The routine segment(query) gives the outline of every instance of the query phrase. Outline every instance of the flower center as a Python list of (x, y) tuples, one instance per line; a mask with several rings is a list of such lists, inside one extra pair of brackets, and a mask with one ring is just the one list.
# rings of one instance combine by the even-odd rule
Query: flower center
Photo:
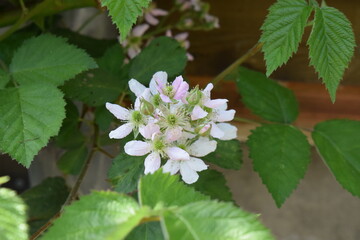
[(153, 142), (153, 147), (155, 151), (162, 151), (165, 146), (165, 144), (159, 139), (155, 139)]
[(141, 124), (143, 120), (143, 117), (140, 111), (133, 111), (132, 114), (132, 122), (134, 122), (136, 124)]
[(152, 101), (155, 107), (158, 107), (160, 104), (162, 100), (159, 94), (155, 94), (157, 95), (154, 95)]
[(177, 122), (178, 122), (177, 119), (176, 115), (172, 114), (169, 114), (166, 119), (168, 124), (171, 126), (176, 126)]
[(171, 97), (172, 97), (173, 93), (173, 86), (169, 85), (169, 86), (164, 87), (163, 91), (164, 95)]

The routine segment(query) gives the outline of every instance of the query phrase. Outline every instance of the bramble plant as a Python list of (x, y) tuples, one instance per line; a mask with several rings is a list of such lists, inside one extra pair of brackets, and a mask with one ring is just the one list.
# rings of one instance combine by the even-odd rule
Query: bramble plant
[[(242, 151), (237, 136), (237, 128), (228, 121), (250, 121), (236, 116), (234, 110), (227, 110), (227, 99), (211, 99), (211, 90), (229, 75), (236, 76), (236, 82), (243, 104), (262, 119), (260, 126), (253, 130), (246, 143), (254, 166), (279, 208), (289, 197), (305, 174), (311, 160), (310, 153), (311, 147), (303, 131), (310, 131), (317, 150), (341, 186), (355, 196), (360, 197), (360, 122), (353, 120), (331, 120), (319, 123), (311, 130), (292, 125), (299, 113), (297, 101), (293, 92), (268, 78), (277, 68), (285, 64), (297, 50), (306, 27), (312, 28), (308, 42), (310, 61), (329, 92), (331, 101), (335, 102), (338, 85), (353, 55), (355, 42), (351, 24), (339, 10), (313, 0), (277, 0), (271, 7), (262, 28), (262, 36), (252, 49), (229, 66), (204, 88), (197, 86), (190, 88), (183, 73), (188, 61), (196, 60), (188, 51), (190, 44), (188, 40), (189, 31), (210, 30), (220, 27), (218, 19), (210, 14), (210, 5), (200, 0), (174, 0), (170, 9), (164, 10), (149, 0), (114, 0), (44, 1), (8, 0), (20, 11), (0, 17), (0, 26), (8, 26), (0, 37), (0, 150), (28, 169), (40, 150), (52, 140), (63, 153), (56, 165), (64, 174), (77, 176), (76, 182), (69, 189), (63, 177), (49, 178), (19, 195), (7, 188), (0, 188), (0, 238), (5, 240), (42, 239), (130, 239), (235, 239), (269, 240), (274, 238), (268, 229), (261, 224), (257, 215), (249, 213), (234, 205), (231, 193), (222, 174), (211, 168), (215, 165), (222, 168), (239, 170), (242, 164)], [(78, 191), (91, 162), (98, 151), (113, 161), (107, 178), (113, 189), (79, 196)], [(98, 15), (106, 10), (119, 31), (119, 39), (97, 40), (79, 33)], [(98, 12), (85, 21), (76, 32), (59, 27), (59, 13), (64, 10), (90, 6), (97, 8)], [(263, 51), (267, 69), (266, 75), (239, 66), (259, 51)], [(8, 181), (8, 177), (0, 177), (0, 185)]]

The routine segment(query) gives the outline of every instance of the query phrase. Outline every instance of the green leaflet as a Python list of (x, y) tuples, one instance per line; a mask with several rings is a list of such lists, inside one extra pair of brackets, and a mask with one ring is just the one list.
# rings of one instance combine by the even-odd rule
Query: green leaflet
[(360, 197), (360, 136), (360, 121), (346, 120), (329, 120), (316, 125), (312, 135), (313, 138), (319, 153), (332, 172), (339, 183), (353, 195)]
[(67, 80), (84, 71), (89, 69), (96, 68), (97, 66), (94, 60), (84, 51), (75, 47), (75, 46), (68, 44), (64, 38), (58, 37), (48, 34), (44, 34), (25, 41), (21, 47), (15, 52), (9, 69), (15, 80), (22, 84), (32, 84), (36, 81), (52, 83), (56, 86), (61, 85)]
[(315, 8), (315, 16), (314, 23), (310, 37), (308, 41), (309, 49), (310, 63), (318, 73), (320, 78), (322, 78), (329, 92), (332, 101), (335, 102), (336, 96), (336, 91), (341, 79), (342, 79), (344, 72), (350, 62), (354, 52), (355, 42), (354, 34), (352, 30), (351, 24), (343, 13), (333, 7), (324, 6)]
[(260, 41), (263, 45), (262, 49), (266, 63), (267, 69), (266, 75), (268, 76), (279, 67), (288, 61), (292, 54), (296, 52), (301, 41), (307, 21), (313, 8), (304, 0), (279, 0), (270, 7), (267, 17), (262, 27), (261, 26), (262, 33)]
[(164, 239), (160, 223), (158, 222), (147, 222), (149, 223), (145, 223), (138, 226), (130, 233), (126, 239), (127, 240), (164, 240)]
[(51, 85), (43, 83), (39, 84), (35, 84), (0, 90), (0, 115), (2, 116), (0, 119), (0, 150), (6, 153), (23, 165), (29, 167), (34, 157), (42, 147), (46, 145), (50, 137), (56, 135), (60, 128), (65, 115), (63, 95), (58, 89)]
[(151, 0), (102, 0), (100, 5), (107, 7), (108, 10), (113, 22), (115, 23), (120, 32), (121, 41), (125, 40), (133, 25), (135, 24), (138, 17), (143, 14), (142, 10), (148, 6)]
[(263, 182), (275, 201), (277, 206), (280, 207), (290, 195), (304, 176), (311, 160), (310, 156), (311, 156), (310, 146), (304, 134), (293, 126), (276, 124), (272, 125), (264, 125), (255, 129), (250, 136), (247, 143), (249, 147), (249, 154), (253, 162), (254, 170), (258, 172)]
[(243, 67), (239, 67), (239, 77), (237, 80), (238, 89), (242, 97), (242, 102), (255, 114), (269, 121), (284, 123), (290, 123), (296, 120), (298, 113), (298, 104), (294, 94), (292, 91), (280, 85), (259, 72), (253, 71)]
[(3, 240), (28, 240), (28, 227), (26, 223), (26, 206), (22, 200), (22, 199), (18, 197), (14, 191), (4, 188), (0, 188), (0, 238)]

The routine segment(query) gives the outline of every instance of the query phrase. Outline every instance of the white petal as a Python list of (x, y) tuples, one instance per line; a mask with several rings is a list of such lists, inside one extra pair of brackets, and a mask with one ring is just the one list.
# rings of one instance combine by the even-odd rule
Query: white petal
[(154, 74), (150, 82), (149, 87), (151, 91), (152, 94), (154, 95), (158, 93), (157, 86), (156, 88), (157, 83), (159, 83), (165, 85), (166, 85), (167, 81), (167, 77), (168, 77), (167, 73), (162, 71), (159, 71)]
[(211, 108), (216, 108), (223, 105), (229, 101), (226, 99), (215, 99), (213, 100), (209, 100), (205, 102), (204, 103), (205, 106)]
[(150, 26), (147, 24), (143, 24), (139, 25), (133, 28), (132, 33), (133, 36), (138, 37), (142, 36), (147, 30)]
[(221, 139), (224, 135), (224, 132), (216, 125), (218, 124), (212, 123), (211, 126), (210, 135), (216, 138), (217, 138)]
[(216, 106), (216, 110), (226, 110), (228, 106), (227, 103), (224, 103), (224, 104), (217, 107)]
[(191, 114), (191, 120), (195, 120), (203, 118), (207, 116), (208, 114), (207, 112), (203, 110), (200, 106), (196, 105), (193, 110)]
[(198, 158), (191, 157), (189, 161), (187, 161), (187, 164), (194, 170), (199, 172), (200, 171), (206, 170), (208, 167), (209, 166), (205, 164), (204, 161)]
[(224, 122), (233, 120), (235, 115), (235, 110), (231, 109), (232, 110), (222, 111), (222, 110), (217, 112), (217, 113), (213, 119), (213, 121), (218, 122)]
[(132, 92), (137, 96), (135, 97), (138, 97), (142, 95), (146, 88), (145, 86), (136, 80), (135, 79), (131, 79), (128, 84), (129, 84), (129, 87)]
[(165, 152), (171, 160), (189, 160), (190, 158), (189, 154), (184, 150), (178, 147), (169, 147), (164, 150)]
[(160, 127), (156, 124), (152, 122), (150, 123), (145, 126), (140, 127), (139, 130), (140, 134), (145, 138), (147, 139), (151, 139), (154, 133), (156, 133), (160, 132)]
[(202, 157), (205, 156), (210, 153), (215, 151), (217, 146), (217, 142), (214, 140), (210, 140), (209, 138), (201, 137), (187, 148), (188, 151), (190, 155), (198, 157)]
[(228, 123), (220, 123), (216, 125), (224, 132), (224, 135), (221, 137), (219, 138), (222, 140), (227, 140), (236, 139), (237, 137), (237, 128), (234, 126)]
[(166, 173), (168, 172), (172, 175), (176, 174), (180, 169), (180, 162), (178, 161), (172, 160), (168, 160), (164, 166), (163, 167), (163, 172)]
[(199, 177), (199, 176), (196, 171), (193, 170), (186, 162), (182, 162), (180, 166), (180, 173), (182, 176), (183, 181), (188, 184), (191, 184), (197, 181)]
[(130, 116), (129, 112), (130, 111), (126, 109), (116, 104), (108, 103), (107, 101), (106, 106), (106, 108), (117, 118), (121, 120), (128, 120)]
[(189, 34), (188, 32), (182, 32), (184, 33), (180, 33), (174, 36), (175, 39), (180, 42), (184, 41), (188, 38)]
[(157, 16), (164, 16), (168, 15), (168, 11), (161, 9), (156, 8), (152, 10), (151, 13), (152, 15)]
[(146, 13), (144, 17), (147, 23), (149, 23), (151, 25), (157, 25), (159, 22), (159, 20), (154, 17), (154, 16), (149, 13)]
[(167, 129), (165, 133), (166, 139), (166, 140), (168, 143), (173, 142), (179, 139), (182, 135), (182, 127), (174, 127), (176, 128)]
[(211, 83), (209, 83), (202, 92), (209, 98), (210, 98), (211, 91), (213, 88), (213, 84)]
[(151, 174), (153, 173), (160, 168), (161, 163), (161, 159), (159, 153), (154, 152), (150, 154), (145, 158), (144, 166), (145, 164), (145, 169), (144, 173), (146, 174), (151, 173)]
[(150, 152), (151, 148), (151, 145), (148, 143), (142, 141), (138, 141), (134, 140), (133, 141), (127, 142), (124, 147), (125, 152), (129, 155), (134, 156), (142, 156)]
[(114, 130), (109, 133), (109, 138), (116, 139), (121, 139), (125, 137), (130, 134), (134, 127), (132, 123), (128, 123), (121, 125), (121, 126)]

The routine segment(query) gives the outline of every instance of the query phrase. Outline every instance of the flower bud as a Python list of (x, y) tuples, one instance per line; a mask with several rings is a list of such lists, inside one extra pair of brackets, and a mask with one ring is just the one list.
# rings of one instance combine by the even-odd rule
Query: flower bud
[(205, 124), (198, 126), (195, 130), (195, 132), (199, 134), (201, 136), (205, 137), (210, 135), (211, 128), (211, 124), (207, 123), (209, 124)]
[(144, 99), (141, 99), (140, 112), (145, 115), (150, 115), (154, 112), (155, 108), (154, 108), (153, 104), (152, 104), (148, 101)]
[(198, 104), (202, 97), (202, 93), (198, 88), (198, 86), (197, 86), (192, 90), (190, 91), (186, 98), (187, 102), (191, 105), (195, 105), (194, 106)]

